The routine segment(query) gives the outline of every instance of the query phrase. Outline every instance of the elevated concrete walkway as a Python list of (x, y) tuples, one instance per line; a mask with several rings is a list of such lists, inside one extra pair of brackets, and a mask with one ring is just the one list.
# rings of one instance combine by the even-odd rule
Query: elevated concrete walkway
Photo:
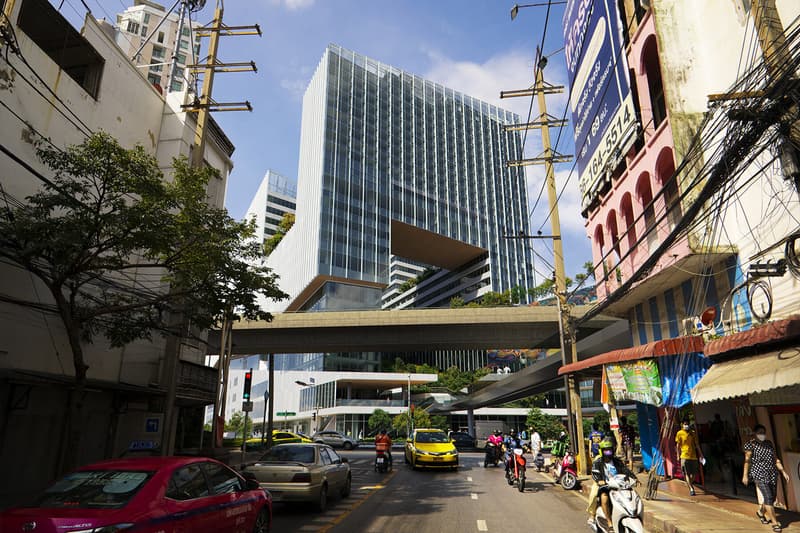
[[(559, 348), (558, 310), (556, 306), (521, 306), (515, 307), (353, 311), (329, 312), (287, 313), (276, 314), (272, 322), (258, 321), (239, 322), (233, 326), (233, 356), (272, 353), (364, 352), (374, 351), (393, 352), (472, 349)], [(581, 339), (619, 321), (619, 319), (600, 315), (581, 325), (577, 335)], [(209, 335), (209, 353), (219, 353), (220, 332), (213, 330)], [(576, 306), (572, 312), (573, 317), (582, 317), (592, 306)]]

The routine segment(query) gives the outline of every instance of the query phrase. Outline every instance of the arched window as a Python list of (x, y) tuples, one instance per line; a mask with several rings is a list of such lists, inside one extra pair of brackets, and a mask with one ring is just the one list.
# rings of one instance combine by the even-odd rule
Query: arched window
[(637, 234), (634, 222), (635, 218), (633, 210), (633, 205), (631, 195), (628, 191), (623, 196), (620, 205), (620, 213), (623, 226), (622, 230), (624, 235), (626, 235), (628, 249), (635, 249), (637, 238)]
[(599, 255), (596, 256), (596, 262), (599, 262), (606, 252), (605, 242), (604, 231), (602, 224), (598, 224), (595, 229), (593, 241), (594, 239), (595, 248)]
[(664, 147), (659, 155), (656, 164), (656, 176), (659, 184), (663, 190), (664, 202), (667, 210), (669, 223), (671, 228), (675, 226), (680, 219), (682, 214), (682, 210), (679, 198), (678, 179), (672, 175), (676, 172), (672, 150), (668, 147)]
[(619, 237), (617, 217), (616, 211), (613, 208), (608, 214), (606, 221), (606, 225), (610, 240), (611, 246), (616, 254), (616, 258), (618, 261), (621, 256), (619, 241)]
[(652, 112), (653, 126), (656, 129), (666, 117), (666, 105), (658, 52), (658, 48), (655, 35), (652, 35), (647, 38), (642, 48), (641, 67), (646, 74)]
[(647, 241), (650, 246), (657, 241), (657, 232), (655, 228), (656, 223), (655, 210), (652, 202), (653, 198), (650, 179), (650, 175), (645, 172), (639, 177), (636, 189), (638, 200), (644, 215), (645, 228), (647, 232)]

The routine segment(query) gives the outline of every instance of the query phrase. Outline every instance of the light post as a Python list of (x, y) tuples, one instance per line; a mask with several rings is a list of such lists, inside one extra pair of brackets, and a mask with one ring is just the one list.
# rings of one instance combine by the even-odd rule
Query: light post
[[(311, 435), (313, 435), (315, 431), (316, 419), (318, 414), (319, 406), (317, 406), (315, 402), (314, 412), (312, 416), (312, 420), (313, 426), (311, 425), (309, 426)], [(305, 387), (310, 387), (314, 384), (299, 380), (294, 381), (298, 386)], [(302, 390), (301, 393), (302, 395)]]
[(411, 399), (411, 377), (409, 373), (408, 377), (407, 410), (407, 437), (410, 436), (411, 431), (412, 427), (412, 422)]
[(555, 1), (553, 2), (542, 2), (527, 4), (521, 4), (523, 5), (516, 4), (512, 7), (511, 12), (511, 18), (513, 21), (516, 17), (520, 8), (535, 7), (544, 7), (550, 5), (566, 4), (566, 1)]

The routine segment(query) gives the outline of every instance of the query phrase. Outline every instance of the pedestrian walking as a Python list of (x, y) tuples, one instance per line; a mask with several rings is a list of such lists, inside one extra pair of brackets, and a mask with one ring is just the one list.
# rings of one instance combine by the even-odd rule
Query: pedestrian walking
[(621, 423), (619, 429), (620, 437), (622, 448), (622, 457), (629, 469), (633, 470), (633, 459), (636, 433), (634, 428), (628, 424), (627, 417), (623, 416), (619, 419)]
[(772, 524), (773, 531), (780, 532), (782, 528), (775, 515), (774, 505), (777, 495), (777, 478), (779, 470), (785, 479), (789, 482), (789, 477), (776, 453), (775, 446), (771, 441), (766, 439), (766, 428), (759, 424), (754, 427), (755, 437), (746, 443), (743, 447), (745, 454), (742, 483), (746, 486), (751, 479), (756, 487), (759, 506), (756, 513), (762, 524)]
[(541, 437), (534, 427), (531, 427), (530, 430), (531, 438), (530, 443), (532, 454), (535, 458), (537, 454), (541, 449), (542, 444)]
[(680, 460), (681, 468), (691, 496), (695, 496), (695, 490), (693, 484), (694, 478), (699, 474), (699, 462), (704, 460), (703, 454), (700, 448), (696, 432), (692, 429), (688, 418), (682, 419), (682, 429), (677, 432), (675, 440), (677, 447), (677, 455)]

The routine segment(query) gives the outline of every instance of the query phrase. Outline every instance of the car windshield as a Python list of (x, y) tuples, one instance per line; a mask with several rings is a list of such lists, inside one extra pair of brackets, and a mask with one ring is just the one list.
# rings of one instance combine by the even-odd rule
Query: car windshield
[(288, 462), (313, 463), (315, 462), (314, 446), (276, 446), (261, 457), (261, 462)]
[(421, 443), (448, 443), (449, 441), (446, 435), (442, 432), (419, 432), (416, 436), (416, 442)]
[(80, 471), (67, 475), (48, 488), (35, 504), (37, 507), (48, 508), (66, 507), (71, 508), (120, 508), (126, 505), (130, 500), (145, 484), (154, 472), (139, 471), (100, 470), (102, 471)]

